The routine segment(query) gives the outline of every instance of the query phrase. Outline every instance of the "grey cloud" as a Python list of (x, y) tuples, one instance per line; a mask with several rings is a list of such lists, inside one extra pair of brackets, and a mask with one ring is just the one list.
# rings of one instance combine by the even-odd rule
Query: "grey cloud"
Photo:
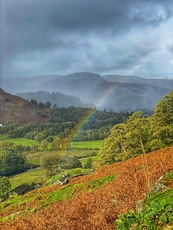
[[(138, 65), (143, 57), (147, 56), (153, 49), (153, 40), (149, 41), (146, 46), (146, 39), (141, 40), (135, 33), (137, 30), (143, 31), (145, 38), (145, 29), (149, 27), (158, 27), (162, 24), (167, 22), (172, 17), (173, 9), (172, 0), (106, 0), (56, 0), (30, 0), (26, 1), (20, 0), (2, 0), (1, 7), (2, 14), (1, 17), (1, 32), (1, 66), (2, 74), (13, 75), (17, 73), (20, 75), (27, 75), (41, 73), (50, 71), (65, 72), (81, 70), (96, 71), (103, 71), (123, 68), (127, 69), (134, 65)], [(126, 44), (119, 42), (121, 36), (128, 43)], [(96, 44), (96, 40), (99, 40), (100, 46)], [(133, 43), (131, 37), (135, 38)]]

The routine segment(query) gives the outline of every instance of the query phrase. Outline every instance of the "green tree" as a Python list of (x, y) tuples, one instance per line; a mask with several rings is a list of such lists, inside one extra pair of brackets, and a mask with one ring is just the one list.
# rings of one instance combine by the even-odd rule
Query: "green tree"
[(85, 169), (89, 169), (87, 168), (91, 169), (92, 167), (93, 162), (92, 158), (88, 158), (84, 166)]
[(66, 169), (78, 168), (82, 168), (82, 165), (80, 161), (77, 157), (73, 156), (65, 155), (67, 156), (64, 156), (60, 162), (60, 164), (61, 168)]
[(48, 143), (47, 139), (43, 139), (43, 141), (42, 139), (39, 145), (39, 149), (43, 150), (41, 151), (47, 150)]
[(38, 106), (41, 108), (45, 108), (45, 104), (43, 102), (39, 102)]
[(51, 144), (51, 149), (54, 150), (59, 150), (61, 147), (61, 139), (57, 137), (56, 139), (55, 137)]
[(48, 102), (45, 103), (45, 108), (50, 108), (52, 105), (52, 103), (48, 101)]
[(60, 156), (58, 154), (54, 154), (48, 153), (50, 154), (46, 154), (41, 158), (41, 162), (40, 162), (42, 167), (46, 170), (46, 174), (47, 176), (51, 176), (54, 175), (55, 170), (57, 167), (58, 163), (60, 159)]
[(151, 140), (150, 127), (149, 118), (143, 117), (141, 111), (135, 113), (128, 119), (126, 123), (120, 124), (115, 125), (111, 130), (111, 134), (105, 139), (103, 147), (99, 152), (100, 160), (100, 164), (102, 165), (106, 164), (110, 164), (116, 161), (127, 160), (125, 159), (139, 155), (143, 153), (143, 151), (147, 152), (150, 151), (149, 142)]
[(111, 132), (109, 136), (104, 140), (104, 143), (102, 148), (99, 152), (98, 155), (100, 158), (100, 165), (110, 164), (115, 162), (122, 158), (122, 143), (125, 133), (125, 124), (117, 124), (112, 128), (110, 132)]
[(38, 102), (36, 100), (32, 99), (29, 101), (34, 105), (38, 105)]
[(154, 144), (155, 148), (153, 150), (165, 147), (165, 146), (172, 145), (173, 143), (173, 90), (172, 90), (157, 103), (155, 108), (153, 116), (151, 118), (151, 130), (155, 145)]
[(0, 202), (1, 202), (5, 200), (9, 197), (9, 192), (11, 189), (11, 185), (8, 178), (4, 176), (2, 176), (4, 177), (0, 176)]
[(0, 175), (5, 176), (3, 175), (8, 175), (16, 173), (22, 171), (24, 169), (25, 161), (24, 156), (19, 152), (15, 152), (15, 147), (14, 149), (15, 144), (13, 143), (4, 143), (2, 147), (0, 153)]
[(139, 155), (143, 153), (143, 151), (148, 152), (150, 151), (149, 142), (151, 139), (150, 125), (149, 118), (143, 117), (143, 115), (142, 111), (139, 111), (135, 113), (127, 120), (126, 125), (126, 129), (125, 134), (122, 145), (124, 149), (128, 155), (128, 157), (133, 157), (137, 155)]

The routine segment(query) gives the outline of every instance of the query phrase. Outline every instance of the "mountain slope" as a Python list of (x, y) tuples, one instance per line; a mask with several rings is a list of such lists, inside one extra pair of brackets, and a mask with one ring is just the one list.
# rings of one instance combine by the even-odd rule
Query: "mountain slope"
[[(115, 228), (115, 220), (120, 213), (127, 213), (129, 209), (136, 209), (136, 201), (144, 199), (149, 188), (154, 183), (163, 175), (168, 171), (173, 170), (173, 146), (168, 148), (163, 149), (128, 160), (124, 162), (120, 162), (99, 168), (93, 173), (89, 175), (70, 179), (69, 184), (64, 186), (54, 185), (33, 191), (23, 196), (21, 200), (18, 197), (18, 205), (15, 197), (0, 206), (1, 216), (1, 220), (5, 220), (1, 224), (0, 229), (31, 229), (55, 229), (59, 230), (64, 229), (68, 230), (85, 229), (97, 230), (104, 229), (111, 230)], [(170, 188), (173, 188), (173, 184), (170, 184)]]
[(57, 91), (63, 93), (67, 95), (70, 95), (78, 97), (84, 102), (91, 103), (93, 99), (93, 93), (96, 89), (97, 91), (97, 87), (102, 84), (107, 84), (107, 81), (102, 78), (99, 74), (96, 74), (84, 72), (78, 72), (80, 73), (75, 73), (71, 74), (61, 77), (51, 80), (49, 80), (42, 85), (43, 88), (47, 88), (48, 91)]
[(4, 90), (0, 89), (0, 123), (4, 123), (8, 121), (15, 122), (13, 123), (25, 124), (31, 122), (38, 122), (45, 123), (50, 117), (50, 113), (48, 110), (44, 110), (34, 105), (20, 97), (12, 95), (3, 91)]
[(168, 89), (168, 90), (172, 90), (173, 88), (173, 79), (150, 79), (134, 76), (115, 75), (105, 75), (103, 76), (102, 76), (106, 81), (110, 82), (114, 82), (129, 83), (133, 83), (144, 84), (148, 85), (155, 86)]

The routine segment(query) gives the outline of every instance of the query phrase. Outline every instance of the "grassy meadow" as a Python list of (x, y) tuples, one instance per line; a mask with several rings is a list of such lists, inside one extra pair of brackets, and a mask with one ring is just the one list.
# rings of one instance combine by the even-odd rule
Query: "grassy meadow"
[(71, 147), (71, 148), (78, 149), (99, 149), (101, 148), (103, 144), (103, 140), (95, 140), (93, 141), (86, 141), (72, 142), (70, 143)]
[[(101, 148), (103, 144), (103, 140), (94, 140), (92, 141), (85, 141), (71, 142), (70, 145), (72, 149), (99, 149)], [(39, 143), (38, 141), (25, 138), (12, 138), (7, 134), (0, 134), (0, 141), (5, 142), (12, 142), (16, 144), (20, 144), (26, 146), (38, 145)], [(48, 149), (50, 149), (50, 145), (49, 144)]]
[(0, 134), (0, 141), (5, 142), (12, 142), (16, 144), (20, 144), (24, 146), (27, 146), (38, 145), (38, 141), (34, 140), (32, 140), (25, 138), (11, 138), (6, 134)]

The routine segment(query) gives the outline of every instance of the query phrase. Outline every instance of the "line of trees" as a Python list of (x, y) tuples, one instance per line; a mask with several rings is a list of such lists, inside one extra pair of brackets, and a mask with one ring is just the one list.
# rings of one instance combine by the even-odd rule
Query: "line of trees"
[(100, 161), (101, 165), (109, 164), (117, 161), (121, 161), (133, 157), (169, 146), (173, 144), (173, 90), (166, 95), (163, 99), (158, 102), (155, 108), (153, 116), (148, 117), (144, 117), (141, 111), (136, 112), (130, 117), (129, 117), (125, 123), (115, 125), (111, 130), (111, 134), (105, 139), (103, 148), (99, 151)]
[[(58, 135), (61, 139), (68, 137), (70, 133), (78, 131), (75, 128), (81, 124), (82, 128), (80, 131), (80, 135), (76, 135), (76, 141), (94, 140), (103, 139), (110, 134), (110, 129), (116, 124), (126, 121), (128, 117), (132, 115), (132, 112), (119, 112), (119, 113), (103, 111), (99, 111), (93, 108), (86, 108), (74, 107), (72, 106), (67, 108), (56, 108), (52, 109), (51, 118), (49, 122), (45, 124), (35, 123), (35, 122), (20, 126), (14, 123), (8, 122), (0, 128), (0, 133), (8, 134), (11, 137), (25, 137), (30, 139), (34, 139), (40, 142), (46, 138), (50, 142), (52, 136)], [(87, 121), (85, 124), (85, 119)], [(84, 125), (81, 123), (84, 122)], [(92, 116), (89, 115), (92, 114)]]

